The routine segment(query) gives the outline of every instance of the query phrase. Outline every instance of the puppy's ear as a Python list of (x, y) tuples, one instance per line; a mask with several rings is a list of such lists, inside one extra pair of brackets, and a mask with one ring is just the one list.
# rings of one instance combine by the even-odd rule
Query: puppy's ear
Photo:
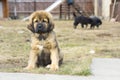
[(35, 33), (34, 27), (33, 24), (28, 24), (27, 28), (32, 32)]
[(52, 31), (54, 28), (54, 23), (52, 22), (50, 22), (48, 26), (48, 32)]

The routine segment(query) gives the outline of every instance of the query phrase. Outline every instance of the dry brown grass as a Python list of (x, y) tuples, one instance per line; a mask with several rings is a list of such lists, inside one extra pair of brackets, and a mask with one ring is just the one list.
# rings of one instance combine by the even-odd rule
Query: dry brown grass
[[(62, 74), (79, 75), (90, 75), (90, 67), (91, 59), (94, 57), (107, 57), (112, 58), (110, 57), (120, 58), (120, 23), (105, 22), (104, 20), (102, 27), (101, 25), (99, 29), (90, 30), (89, 28), (85, 29), (81, 29), (80, 24), (76, 30), (73, 29), (73, 21), (55, 21), (55, 30), (57, 37), (61, 50), (61, 51), (64, 55), (64, 62), (61, 66), (59, 71), (55, 72), (50, 71), (44, 68), (40, 68), (29, 71), (24, 71), (23, 68), (23, 67), (27, 65), (28, 57), (30, 49), (30, 34), (31, 34), (29, 30), (27, 30), (26, 25), (27, 27), (27, 22), (23, 22), (18, 20), (14, 21), (10, 20), (6, 20), (4, 21), (0, 21), (0, 26), (3, 26), (2, 28), (0, 27), (0, 71), (15, 72), (25, 72), (42, 73)], [(95, 52), (95, 54), (90, 54), (89, 52), (90, 50), (94, 50)]]

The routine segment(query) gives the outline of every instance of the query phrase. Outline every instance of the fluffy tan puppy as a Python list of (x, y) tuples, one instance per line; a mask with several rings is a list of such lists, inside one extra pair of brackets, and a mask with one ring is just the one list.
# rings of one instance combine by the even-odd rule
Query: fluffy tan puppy
[(28, 66), (24, 69), (30, 70), (28, 69), (32, 69), (36, 67), (43, 66), (47, 66), (45, 67), (50, 68), (50, 70), (54, 70), (54, 71), (59, 69), (59, 65), (62, 63), (63, 59), (63, 54), (60, 53), (60, 51), (56, 37), (54, 30), (53, 32), (54, 26), (54, 24), (53, 19), (51, 14), (47, 12), (40, 10), (42, 11), (37, 11), (32, 13), (29, 19), (29, 24), (27, 28), (32, 32), (31, 39), (31, 49), (29, 57)]

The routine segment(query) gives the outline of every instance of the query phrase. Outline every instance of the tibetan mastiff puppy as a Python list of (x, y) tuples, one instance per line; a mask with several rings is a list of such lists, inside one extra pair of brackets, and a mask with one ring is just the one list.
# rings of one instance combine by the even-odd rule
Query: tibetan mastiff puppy
[(59, 65), (61, 64), (63, 59), (63, 55), (60, 52), (60, 51), (56, 37), (54, 30), (53, 32), (54, 26), (54, 24), (53, 19), (51, 14), (45, 11), (41, 10), (42, 11), (37, 11), (32, 13), (29, 19), (29, 23), (27, 28), (32, 32), (31, 39), (31, 49), (29, 57), (28, 66), (24, 69), (28, 69), (26, 70), (32, 69), (36, 67), (43, 66), (49, 68), (51, 69), (49, 70), (54, 70), (54, 71), (59, 69)]

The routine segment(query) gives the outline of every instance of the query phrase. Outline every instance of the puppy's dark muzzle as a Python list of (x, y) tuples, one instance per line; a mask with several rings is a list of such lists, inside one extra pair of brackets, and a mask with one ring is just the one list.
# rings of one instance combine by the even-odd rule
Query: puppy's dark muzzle
[(35, 31), (37, 33), (41, 32), (42, 30), (43, 32), (44, 27), (42, 23), (38, 23), (36, 28)]

